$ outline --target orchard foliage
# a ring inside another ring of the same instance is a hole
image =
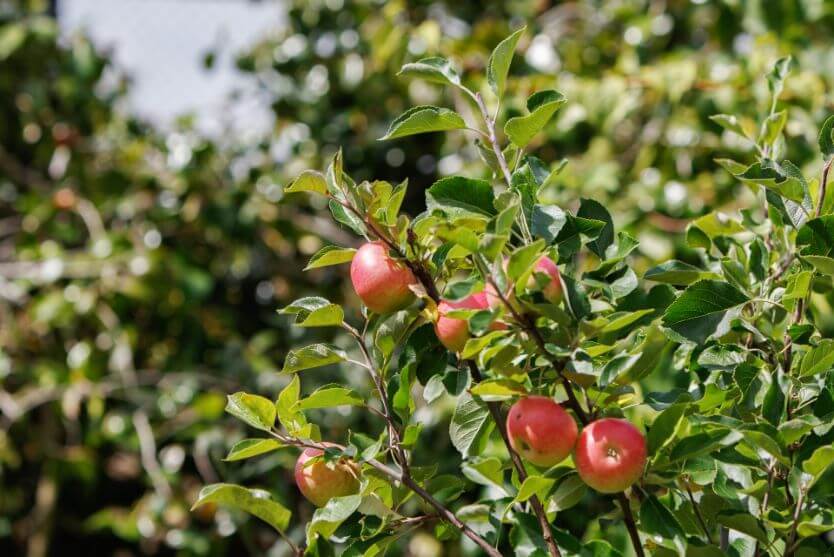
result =
[[[626,258],[640,281],[623,313],[656,306],[699,279],[718,280],[725,273],[686,226],[712,231],[711,254],[719,254],[727,236],[744,242],[751,237],[712,213],[717,209],[747,227],[745,208],[765,227],[763,185],[733,176],[759,160],[761,125],[774,101],[765,74],[788,52],[797,59],[781,91],[771,128],[785,118],[778,149],[765,158],[792,161],[809,183],[812,204],[819,200],[819,129],[830,110],[833,9],[828,3],[790,0],[722,2],[597,1],[287,0],[287,21],[235,59],[242,83],[255,83],[275,125],[262,134],[206,136],[188,116],[162,129],[130,114],[131,81],[104,50],[43,15],[47,0],[5,0],[0,7],[0,554],[105,553],[211,555],[289,553],[275,526],[300,546],[314,509],[291,481],[299,452],[223,413],[225,394],[246,390],[273,401],[297,375],[306,419],[318,426],[322,441],[367,448],[387,426],[353,334],[341,327],[296,327],[318,308],[291,307],[292,318],[273,311],[300,297],[316,296],[337,304],[357,331],[364,321],[347,273],[352,252],[366,240],[327,215],[327,196],[285,193],[283,186],[306,169],[326,169],[341,145],[344,169],[357,182],[386,180],[394,190],[408,177],[400,212],[415,216],[429,203],[449,206],[441,187],[430,201],[424,191],[445,176],[493,179],[489,143],[467,129],[381,140],[393,121],[417,105],[455,111],[468,125],[485,131],[478,109],[459,88],[396,75],[405,64],[444,54],[465,85],[496,109],[487,63],[495,46],[525,22],[504,86],[496,132],[506,148],[505,123],[528,115],[527,97],[557,87],[567,100],[524,149],[561,172],[538,191],[538,204],[593,220],[603,213],[578,214],[581,198],[596,200],[639,245]],[[469,373],[452,373],[457,361],[434,340],[431,307],[426,299],[409,309],[428,312],[401,351],[403,369],[417,368],[412,402],[397,385],[386,385],[414,478],[465,523],[509,553],[515,542],[527,554],[540,539],[531,494],[539,489],[560,544],[567,532],[592,550],[632,552],[617,499],[592,490],[574,473],[567,482],[524,461],[529,476],[543,476],[519,492],[498,422],[475,401],[455,413]],[[673,364],[632,383],[634,400],[621,400],[626,419],[646,435],[649,457],[700,431],[702,400],[663,414],[663,395],[681,397],[709,374],[727,375],[668,345],[661,356]],[[727,527],[727,517],[762,500],[768,477],[738,461],[702,490],[712,471],[688,484],[718,548],[726,531],[733,554],[754,555],[747,515]],[[402,533],[387,546],[389,555],[474,555],[481,550],[413,494],[381,531]],[[834,293],[823,274],[798,274],[826,261],[803,249],[825,250],[810,222],[795,258],[773,286],[809,285],[801,332],[811,323],[818,333],[792,341],[792,366],[800,365],[811,347],[834,335]],[[479,272],[434,276],[445,305],[474,304],[448,319],[463,338],[497,341],[520,330],[502,301],[489,307],[488,284],[456,292],[449,287]],[[636,505],[645,488],[673,511],[693,554],[710,553],[686,491],[664,491],[672,480],[651,467],[630,494],[636,523],[661,511]],[[554,321],[526,304],[568,311],[561,283],[534,272],[514,301],[546,326]],[[510,380],[550,369],[529,344],[477,362],[486,382],[500,366]],[[819,485],[806,497],[797,531],[798,553],[826,554],[825,517],[817,517]],[[602,235],[580,252],[573,270],[551,242],[547,249],[567,279],[592,282]],[[778,459],[767,510],[790,514],[784,458]],[[770,363],[754,377],[748,368],[736,372],[748,394],[744,408],[761,406]],[[222,480],[244,486],[216,493],[215,502],[188,512],[203,485]],[[782,199],[805,202],[801,184],[763,179]],[[829,364],[815,356],[791,394],[814,396],[806,383]],[[505,419],[521,397],[508,382],[495,397]],[[519,496],[505,517],[477,504]],[[803,439],[825,438],[825,402],[814,411],[820,420]],[[248,501],[262,520],[250,520],[225,502]],[[766,310],[762,295],[735,286],[752,301],[745,311]],[[596,374],[592,363],[575,360],[580,381]],[[223,42],[204,58],[208,69],[223,59]],[[776,269],[782,236],[776,235],[767,261]],[[449,434],[465,437],[468,415],[475,435],[456,446]],[[758,331],[777,342],[782,334],[762,322]],[[801,467],[813,442],[790,458]],[[484,308],[502,313],[484,330],[485,317]],[[755,358],[767,354],[757,336],[751,346]],[[343,525],[329,539],[346,548]],[[760,544],[760,553],[779,554],[783,546]],[[563,402],[567,392],[557,386],[550,400]],[[793,403],[791,421],[810,409]],[[386,376],[401,377],[398,356]],[[419,475],[427,466],[438,471],[429,482]],[[769,537],[778,532],[752,512]],[[523,128],[510,127],[517,142],[525,141]],[[589,290],[595,316],[599,287]],[[643,327],[659,314],[651,311],[636,326]],[[332,397],[353,403],[329,409]],[[648,545],[664,541],[642,531]],[[388,452],[379,461],[398,469]],[[296,375],[313,360],[322,366]],[[341,460],[333,449],[321,460]],[[315,315],[327,322],[332,307]],[[664,331],[651,330],[658,347]],[[529,245],[514,236],[509,246]]]
[[[831,427],[834,422],[834,346],[815,325],[834,276],[834,203],[827,184],[834,147],[834,116],[822,124],[819,139],[823,162],[810,179],[786,157],[786,112],[780,100],[794,62],[781,58],[766,77],[771,107],[754,126],[749,119],[726,114],[713,115],[714,122],[749,143],[755,156],[747,160],[720,159],[719,164],[750,190],[752,203],[739,211],[711,212],[690,222],[685,235],[695,261],[666,260],[639,274],[630,266],[639,240],[618,227],[604,204],[587,197],[556,205],[546,200],[566,162],[539,158],[526,149],[571,100],[547,87],[531,91],[523,108],[508,108],[506,95],[514,53],[525,29],[519,29],[497,44],[486,64],[486,80],[478,79],[445,58],[431,57],[403,64],[400,77],[439,85],[454,104],[413,106],[392,121],[382,140],[442,132],[470,136],[481,156],[486,179],[469,175],[446,176],[424,191],[426,210],[412,218],[399,210],[409,183],[352,179],[339,151],[324,172],[306,170],[284,189],[325,200],[333,219],[373,246],[399,276],[408,275],[415,301],[402,310],[399,280],[391,280],[395,304],[377,287],[369,298],[360,275],[351,276],[359,295],[385,312],[350,312],[318,295],[299,299],[280,310],[300,327],[341,327],[351,339],[349,346],[318,343],[291,350],[282,370],[292,378],[275,400],[242,392],[229,396],[227,410],[264,435],[239,442],[227,458],[235,460],[299,448],[332,473],[355,466],[359,482],[348,495],[342,481],[307,522],[305,540],[285,538],[298,555],[379,555],[424,524],[441,540],[460,538],[472,551],[492,555],[817,555],[831,552],[822,535],[834,528]],[[534,442],[507,435],[506,407],[547,396],[568,411],[572,426],[544,433],[560,441],[579,437],[572,460],[539,458]],[[206,486],[195,506],[213,502],[236,506],[266,520],[285,536],[293,516],[277,499],[230,484]],[[426,438],[420,410],[450,397],[455,403],[447,435],[460,460],[451,472],[434,459],[437,439]],[[376,418],[340,439],[325,438],[316,418],[346,406],[357,406]],[[310,391],[307,377],[336,362],[368,377],[369,390],[333,383]],[[581,521],[600,524],[597,531],[566,528],[564,517],[586,497],[599,501]],[[328,245],[311,259],[310,268],[347,263],[355,254],[351,249]],[[464,336],[440,345],[433,324],[444,317],[465,323]],[[645,389],[659,379],[683,386],[658,392]],[[628,544],[613,543],[605,529],[628,532]],[[559,273],[542,272],[543,257],[558,263]],[[545,295],[555,275],[561,296]],[[605,468],[605,457],[626,470]]]

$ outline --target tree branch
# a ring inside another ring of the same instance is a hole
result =
[[[375,459],[369,459],[364,462],[385,475],[390,479],[405,485],[436,510],[441,517],[451,524],[472,541],[491,557],[502,557],[499,551],[458,518],[453,512],[436,499],[416,482],[409,474],[395,470]],[[336,447],[343,451],[344,446],[333,444],[328,446],[310,441],[305,441],[273,430],[272,435],[284,443],[290,445],[303,448],[312,448],[324,451],[329,448]]]
[[[615,497],[618,501],[624,515],[624,520],[634,549],[638,557],[645,557],[645,555],[633,515],[630,506],[629,498],[622,492],[615,495]]]

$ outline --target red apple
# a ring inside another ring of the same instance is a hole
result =
[[[610,418],[605,418],[596,421],[585,427],[580,435],[575,450],[574,459],[578,473],[584,482],[601,493],[614,493],[622,491],[632,485],[641,477],[646,462],[647,452],[645,437],[636,427],[626,420]]]
[[[467,320],[451,317],[445,315],[453,310],[480,310],[489,308],[488,297],[485,292],[479,292],[471,295],[459,301],[442,300],[438,305],[438,317],[435,323],[435,329],[436,335],[442,344],[448,349],[454,352],[461,352],[470,336]],[[490,330],[500,330],[508,328],[505,323],[494,322],[490,326]]]
[[[359,471],[357,465],[353,461],[343,458],[336,462],[326,462],[323,458],[310,463],[308,461],[323,454],[323,450],[312,448],[306,448],[299,457],[296,463],[294,475],[297,486],[303,495],[311,502],[318,507],[324,507],[331,498],[356,494],[359,488]]]
[[[514,450],[527,460],[539,467],[551,467],[564,460],[572,452],[579,432],[575,421],[562,407],[549,397],[539,396],[530,396],[519,400],[511,407],[507,417],[506,426],[510,443]]]
[[[534,274],[542,274],[548,276],[548,281],[541,291],[546,300],[553,304],[557,304],[561,302],[563,298],[563,289],[559,271],[555,262],[547,256],[544,256],[539,259],[534,268]],[[535,288],[538,284],[535,276],[531,276],[528,282],[528,288]]]
[[[410,304],[416,298],[409,286],[417,282],[413,274],[409,268],[389,255],[387,245],[378,241],[364,244],[355,254],[350,269],[351,281],[358,296],[369,309],[377,313],[390,313],[402,309]]]

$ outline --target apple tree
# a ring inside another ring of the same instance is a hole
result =
[[[355,316],[321,296],[302,297],[279,311],[301,328],[341,328],[352,340],[350,345],[316,343],[291,350],[282,369],[292,379],[275,400],[242,391],[228,396],[227,411],[261,433],[234,445],[227,460],[252,459],[273,451],[301,451],[295,470],[296,487],[317,507],[301,540],[287,533],[292,513],[267,492],[231,484],[206,485],[195,506],[217,504],[241,508],[274,526],[297,555],[381,555],[417,530],[429,528],[439,540],[459,540],[466,553],[491,556],[632,555],[743,556],[832,554],[823,535],[833,529],[834,341],[822,337],[815,324],[834,276],[834,199],[827,186],[834,148],[834,116],[824,122],[818,139],[823,161],[818,178],[808,178],[785,157],[787,111],[780,109],[780,97],[793,63],[781,58],[766,78],[772,101],[758,125],[732,115],[716,114],[714,122],[754,145],[755,159],[718,161],[734,178],[749,187],[758,203],[736,213],[711,212],[689,223],[685,238],[700,264],[670,259],[638,275],[629,265],[639,240],[619,228],[604,204],[583,197],[566,206],[548,204],[539,193],[555,182],[565,162],[538,158],[525,149],[568,100],[556,89],[533,90],[522,107],[505,97],[514,51],[525,30],[520,29],[494,47],[483,81],[437,56],[404,64],[400,77],[446,87],[456,107],[414,106],[393,121],[382,141],[439,131],[471,136],[491,180],[459,175],[442,178],[426,190],[426,210],[412,219],[399,210],[409,184],[352,180],[339,152],[324,172],[306,170],[284,189],[323,200],[333,219],[365,241],[359,250],[330,245],[315,254],[307,268],[350,263],[351,282],[365,309]],[[442,472],[435,444],[447,440],[425,437],[422,406],[455,400],[447,438],[461,456],[452,473]],[[355,406],[368,411],[367,427],[339,439],[324,439],[312,416]],[[368,390],[333,383],[308,392],[303,386],[305,375],[337,362],[367,377]],[[596,525],[579,531],[564,519],[584,498],[596,501],[581,522]],[[648,377],[673,378],[686,387],[647,391]]]

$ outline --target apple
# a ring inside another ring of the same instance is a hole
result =
[[[532,272],[525,285],[527,290],[540,290],[546,300],[553,304],[560,304],[563,298],[563,290],[560,273],[556,264],[552,259],[546,256],[542,256],[537,261]],[[485,289],[490,308],[495,309],[503,307],[504,302],[494,287],[490,282]],[[517,308],[517,303],[513,289],[511,287],[504,295],[504,299],[510,304]],[[537,279],[536,275],[545,275],[546,279]],[[546,283],[543,287],[538,285]],[[505,263],[505,269],[507,264],[508,259]]]
[[[546,256],[542,256],[537,262],[534,268],[534,274],[542,274],[548,276],[548,282],[541,290],[546,300],[553,304],[559,304],[563,298],[563,291],[560,273],[556,264],[552,259]],[[538,283],[535,276],[531,276],[528,282],[528,288],[532,289],[537,287]]]
[[[417,281],[411,270],[404,264],[396,260],[389,255],[387,246],[381,241],[367,243],[360,247],[354,256],[351,264],[350,273],[352,284],[358,296],[369,309],[377,313],[390,313],[404,308],[410,304],[416,297],[409,287]]]
[[[447,349],[454,352],[460,352],[464,347],[467,341],[471,337],[467,320],[453,317],[447,317],[446,314],[452,311],[470,309],[475,310],[490,309],[487,292],[478,292],[458,301],[441,300],[437,307],[438,317],[434,325],[436,336]],[[507,324],[500,322],[493,322],[490,326],[490,330],[502,330],[507,328]]]
[[[506,427],[511,446],[521,456],[537,466],[546,468],[556,465],[570,455],[577,440],[578,428],[572,417],[558,404],[553,399],[543,396],[529,396],[519,400],[511,407],[506,419]]]
[[[322,450],[315,448],[305,448],[296,462],[294,474],[296,484],[303,496],[318,507],[324,507],[331,498],[356,494],[359,488],[359,469],[355,462],[344,458],[336,462],[319,459],[311,463],[309,461],[324,454]]]
[[[616,493],[624,490],[641,478],[647,457],[647,451],[645,437],[634,425],[623,419],[605,418],[593,422],[584,428],[579,437],[574,454],[574,459],[578,473],[585,483],[601,493]]]

